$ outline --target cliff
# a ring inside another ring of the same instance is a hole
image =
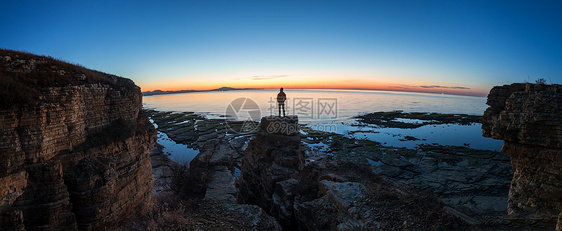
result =
[[[50,58],[7,50],[0,50],[0,93],[1,99],[0,114],[0,225],[4,230],[88,230],[113,229],[126,219],[149,208],[153,184],[149,153],[156,141],[156,132],[146,116],[141,113],[142,99],[140,88],[127,79],[91,70]]]
[[[541,219],[547,221],[555,220],[557,216],[560,229],[562,201],[562,86],[558,85],[530,84],[511,84],[492,88],[489,94],[487,103],[490,107],[484,113],[482,128],[484,136],[504,140],[502,151],[510,156],[514,174],[509,195],[508,213],[512,216],[527,219]]]

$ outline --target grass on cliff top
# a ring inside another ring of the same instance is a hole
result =
[[[66,62],[52,57],[36,55],[24,52],[5,49],[0,49],[0,109],[6,109],[14,106],[29,105],[33,105],[39,102],[43,89],[49,87],[59,87],[97,83],[110,86],[116,88],[123,88],[130,90],[137,88],[133,81],[128,79],[86,68],[80,65]]]

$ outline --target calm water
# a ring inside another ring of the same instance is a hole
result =
[[[374,126],[351,126],[357,123],[353,117],[371,112],[401,110],[405,112],[422,112],[453,113],[477,115],[482,115],[486,108],[486,98],[480,97],[397,92],[344,90],[287,90],[286,114],[295,114],[299,116],[299,121],[314,129],[339,133],[361,139],[368,139],[386,144],[390,146],[413,148],[420,144],[433,143],[445,145],[466,146],[478,149],[501,150],[502,141],[482,137],[480,123],[467,126],[457,125],[430,125],[415,129],[381,128]],[[143,106],[162,111],[189,111],[202,114],[209,118],[227,118],[237,120],[245,120],[249,119],[257,121],[263,116],[270,115],[278,113],[275,100],[278,90],[243,90],[245,91],[203,92],[152,96],[143,97]],[[171,145],[165,145],[167,150],[172,153],[173,160],[178,147]],[[419,140],[405,140],[405,136],[413,136]],[[187,150],[188,154],[193,156],[193,150]],[[170,141],[162,138],[165,143]],[[184,157],[178,158],[185,161]],[[229,106],[231,110],[227,112]]]
[[[158,131],[157,134],[158,139],[158,143],[164,147],[163,152],[168,155],[169,155],[171,159],[177,162],[182,164],[191,162],[199,152],[200,151],[190,148],[183,144],[179,144],[172,140],[164,133]],[[152,122],[157,129],[158,126],[151,118],[150,122]]]
[[[400,110],[407,112],[461,113],[463,114],[482,115],[487,106],[485,104],[486,98],[478,97],[414,93],[375,91],[337,90],[290,90],[285,90],[287,95],[286,114],[298,114],[300,122],[339,121],[345,121],[355,116],[372,112]],[[279,90],[250,90],[246,91],[228,91],[220,92],[216,91],[165,95],[143,97],[144,106],[166,111],[191,111],[204,114],[209,118],[218,118],[225,113],[228,105],[237,98],[248,98],[257,103],[262,115],[277,114],[275,98]],[[337,114],[330,114],[332,107]]]

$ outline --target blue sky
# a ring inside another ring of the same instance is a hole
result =
[[[545,78],[550,83],[562,83],[562,2],[556,1],[271,1],[10,1],[0,1],[0,47],[51,56],[83,65],[87,67],[133,79],[144,90],[206,89],[224,86],[243,87],[324,87],[366,88],[441,92],[484,96],[492,86]]]

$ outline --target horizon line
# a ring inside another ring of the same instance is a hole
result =
[[[315,87],[307,88],[297,87],[293,88],[289,87],[282,87],[286,90],[294,89],[307,90],[350,90],[373,91],[401,92],[410,93],[423,93],[441,95],[455,95],[460,96],[483,97],[487,97],[489,94],[479,93],[474,92],[472,93],[454,93],[448,92],[426,91],[407,90],[389,89],[365,88],[341,88],[333,87],[321,88]],[[197,89],[169,90],[163,90],[157,89],[150,91],[142,91],[142,93],[153,93],[157,91],[165,92],[169,92],[169,94],[182,93],[196,92],[217,91],[223,88],[232,88],[228,90],[256,90],[275,89],[279,89],[279,87],[257,87],[253,88],[243,87],[229,87],[223,86],[223,87],[208,89]]]

